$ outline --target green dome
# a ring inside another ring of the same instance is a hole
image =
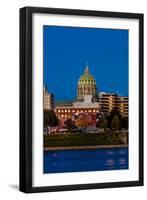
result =
[[[81,75],[80,79],[78,81],[77,95],[77,99],[81,101],[82,99],[83,101],[84,96],[87,95],[92,95],[90,96],[95,97],[97,93],[96,81],[92,75],[91,75],[89,71],[88,64],[85,69],[85,71],[83,75]]]
[[[85,71],[85,72],[80,78],[78,82],[78,85],[96,85],[96,82],[94,78],[90,73],[87,65]]]

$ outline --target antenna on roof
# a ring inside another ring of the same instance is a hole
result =
[[[89,71],[88,62],[86,62],[85,74],[89,74],[90,72]]]

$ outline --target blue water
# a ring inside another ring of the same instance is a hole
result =
[[[52,173],[71,172],[94,171],[111,170],[128,169],[128,148],[111,148],[109,149],[104,149],[84,150],[68,150],[48,151],[44,151],[44,173]]]

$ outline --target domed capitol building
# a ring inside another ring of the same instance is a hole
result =
[[[88,64],[85,69],[85,72],[84,73],[80,78],[78,82],[77,95],[77,99],[82,100],[83,100],[83,99],[85,95],[89,95],[96,96],[97,94],[96,80],[94,78],[90,73],[89,71]]]
[[[75,100],[71,102],[62,102],[58,104],[56,104],[55,109],[55,111],[57,115],[60,119],[66,119],[73,116],[74,115],[76,115],[80,113],[96,113],[100,111],[100,106],[98,102],[98,98],[96,82],[95,78],[91,75],[89,69],[88,65],[86,65],[85,70],[83,75],[79,78],[77,86],[77,96]]]
[[[90,72],[88,65],[87,63],[83,74],[80,77],[77,83],[77,97],[72,101],[65,101],[55,102],[54,104],[54,96],[52,93],[48,93],[47,88],[44,94],[44,109],[54,110],[57,116],[60,120],[65,121],[65,120],[81,113],[87,113],[94,115],[97,113],[103,113],[104,115],[108,115],[114,108],[118,108],[122,116],[127,116],[128,118],[128,97],[126,96],[120,96],[119,97],[117,93],[110,93],[102,92],[98,93],[98,91],[96,81],[94,77]]]

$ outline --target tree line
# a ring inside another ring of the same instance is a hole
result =
[[[77,118],[73,121],[72,119],[68,118],[64,123],[65,128],[69,130],[67,131],[72,131],[72,130],[80,127],[84,127],[83,128],[93,124],[98,128],[106,129],[119,130],[123,128],[124,129],[128,130],[128,117],[123,117],[118,110],[119,109],[114,109],[109,113],[111,114],[104,116],[106,115],[100,114],[101,113],[96,114],[95,118],[92,119],[87,121],[85,117],[82,114],[76,117]],[[57,126],[61,123],[60,122],[55,113],[53,110],[44,110],[44,128],[48,127],[48,126],[52,127]],[[95,121],[94,123],[92,122]]]

